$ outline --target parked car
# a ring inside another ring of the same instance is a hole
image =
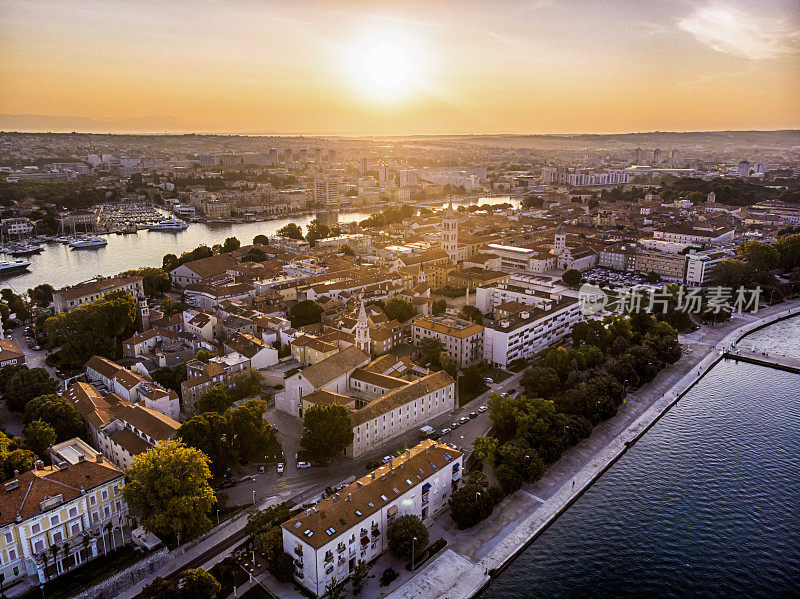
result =
[[[218,489],[225,489],[233,487],[236,485],[236,482],[228,480],[227,480],[223,482],[218,486]]]
[[[493,379],[489,377],[485,377],[484,380],[485,382],[489,384],[493,384],[494,382],[494,380]]]
[[[471,419],[476,417],[479,415],[478,412],[474,411],[472,412],[470,412],[469,417]]]
[[[469,421],[469,418],[465,416],[463,418],[462,416],[459,420],[460,423],[463,424]]]
[[[265,467],[263,464],[258,466],[258,471],[260,474],[265,472]]]
[[[451,429],[446,427],[441,430],[441,435],[445,435],[451,432]]]
[[[284,472],[284,464],[282,463],[278,463],[277,466],[277,473],[279,474],[283,474]]]
[[[478,409],[477,411],[480,413],[486,412],[488,409],[489,408],[485,405],[481,405]]]
[[[455,421],[451,423],[450,427],[453,429],[455,429],[459,427],[461,422]]]
[[[297,464],[297,468],[302,469],[306,469],[311,467],[311,463],[306,461],[299,461]]]
[[[384,456],[382,459],[383,464],[386,464],[392,461],[393,457],[391,456]]]

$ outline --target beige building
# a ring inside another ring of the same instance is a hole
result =
[[[143,279],[139,276],[131,276],[129,277],[114,277],[92,281],[54,291],[53,296],[54,309],[56,314],[67,312],[76,307],[102,298],[110,292],[121,290],[126,291],[137,298],[143,294]]]
[[[34,586],[45,583],[98,557],[102,543],[100,536],[108,524],[116,530],[127,524],[128,507],[121,494],[124,483],[123,472],[98,454],[88,458],[81,453],[73,463],[65,462],[45,467],[38,461],[35,469],[20,475],[16,473],[13,479],[4,483],[4,490],[0,497],[0,569],[5,587],[20,581],[25,581]],[[54,556],[52,547],[59,548]]]
[[[334,495],[323,500],[282,524],[284,551],[294,559],[294,579],[317,597],[323,596],[329,586],[341,583],[352,574],[358,562],[370,563],[388,549],[387,531],[395,520],[406,515],[415,515],[429,525],[433,516],[445,508],[448,500],[460,482],[463,468],[461,452],[427,439],[388,463],[355,481]]]
[[[449,316],[437,316],[418,319],[412,323],[412,343],[418,347],[423,339],[433,338],[441,341],[445,349],[460,369],[480,362],[483,358],[483,339],[484,327],[473,322]]]

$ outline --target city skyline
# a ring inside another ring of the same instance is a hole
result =
[[[32,4],[2,2],[0,122],[1,129],[135,133],[181,132],[336,135],[515,133],[617,133],[635,131],[690,131],[800,128],[800,87],[797,82],[800,12],[795,2],[765,2],[756,7],[736,2],[639,3],[624,1],[584,4],[541,1],[486,5],[478,3],[424,3],[298,2],[288,6],[267,2],[176,2],[166,6],[144,2],[109,5],[92,1],[63,4],[45,1]]]

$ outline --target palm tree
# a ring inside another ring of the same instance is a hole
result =
[[[54,544],[49,547],[51,553],[53,557],[53,563],[57,574],[57,560],[60,549],[57,545]]]

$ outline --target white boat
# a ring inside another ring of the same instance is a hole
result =
[[[0,263],[0,276],[14,273],[25,270],[30,266],[30,262],[26,260],[22,260],[8,261],[2,260]]]
[[[59,236],[53,240],[59,243],[69,243],[73,241],[73,238],[69,236]]]
[[[6,249],[6,253],[13,255],[28,255],[40,252],[45,248],[42,245],[22,242],[9,245]]]
[[[175,231],[187,229],[188,227],[187,223],[182,220],[175,218],[171,218],[152,224],[148,225],[148,229],[152,231]]]
[[[69,245],[74,249],[88,248],[92,248],[101,247],[107,245],[107,240],[100,237],[90,236],[88,237],[80,238],[70,242]]]

